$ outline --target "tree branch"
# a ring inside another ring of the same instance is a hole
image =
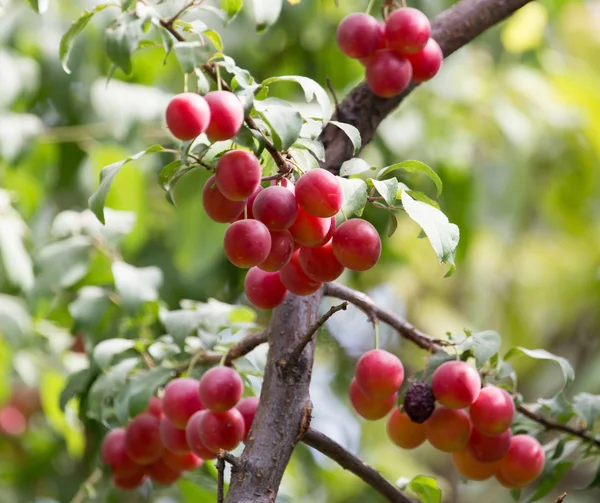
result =
[[[356,475],[392,503],[413,503],[413,501],[404,494],[382,476],[379,472],[324,434],[310,428],[304,435],[301,440],[305,444],[315,449],[336,462],[342,467]]]
[[[585,429],[579,429],[568,426],[546,418],[528,409],[522,405],[517,407],[517,411],[535,422],[540,424],[549,430],[555,430],[578,437],[585,441],[593,444],[598,448],[600,448],[600,439],[596,438],[592,434],[587,433]]]
[[[432,22],[432,37],[439,43],[445,58],[477,37],[492,26],[502,21],[531,0],[462,0],[436,17]],[[378,126],[417,86],[414,82],[402,94],[389,99],[379,98],[371,92],[364,81],[342,100],[337,118],[358,128],[361,134],[363,147],[372,140]],[[337,174],[342,163],[353,157],[353,146],[343,132],[333,125],[329,125],[320,137],[326,148],[326,162],[321,166]]]
[[[429,351],[439,351],[441,348],[435,339],[421,331],[405,320],[401,319],[393,313],[376,305],[370,297],[363,293],[337,283],[333,282],[324,284],[324,295],[337,298],[352,303],[368,315],[371,319],[374,317],[387,324],[399,332],[402,337],[410,340],[420,347]]]
[[[347,308],[348,302],[344,302],[336,306],[331,307],[307,332],[292,351],[287,359],[282,360],[280,363],[283,367],[294,366],[306,346],[312,339],[314,335],[318,330],[327,320],[337,312],[341,310],[345,310]]]
[[[259,404],[245,448],[239,459],[241,469],[233,471],[229,491],[226,498],[226,503],[274,503],[285,470],[288,464],[297,441],[308,427],[311,409],[309,391],[314,351],[314,341],[309,342],[299,358],[296,365],[283,372],[278,362],[287,357],[291,348],[295,347],[301,338],[318,319],[322,295],[320,291],[310,296],[300,297],[290,294],[281,306],[275,309],[268,329],[269,349]]]
[[[235,360],[244,356],[260,345],[268,341],[267,331],[263,331],[253,332],[249,334],[237,343],[232,345],[228,350],[225,357],[224,364],[230,366]],[[180,366],[175,369],[176,373],[180,374],[184,372],[191,366],[203,363],[219,363],[224,357],[223,353],[215,351],[206,351],[202,350],[192,357],[191,361],[191,365],[187,363]]]
[[[366,294],[337,283],[326,283],[323,288],[325,295],[348,301],[355,305],[369,315],[375,314],[379,319],[398,331],[401,336],[413,342],[418,346],[432,352],[440,351],[442,347],[435,339],[416,328],[411,324],[391,312],[378,307]],[[517,411],[548,429],[573,435],[600,448],[600,440],[584,430],[571,427],[545,418],[521,405],[517,407]]]
[[[559,496],[556,500],[555,503],[563,503],[565,500],[567,496],[567,493],[565,492]]]

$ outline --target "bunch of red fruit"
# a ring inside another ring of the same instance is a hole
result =
[[[242,441],[246,440],[258,405],[258,397],[249,397],[241,400],[243,385],[240,375],[232,368],[220,366],[208,370],[200,380],[189,378],[178,378],[168,383],[164,390],[162,401],[156,397],[151,398],[148,408],[130,421],[126,428],[114,428],[104,438],[101,450],[101,460],[110,466],[114,485],[125,490],[135,489],[148,477],[155,483],[166,485],[174,483],[183,472],[196,469],[206,460],[215,459],[221,449],[228,451],[235,449]]]
[[[413,8],[400,8],[391,13],[383,24],[369,14],[355,13],[346,16],[340,23],[337,30],[337,42],[342,52],[348,56],[359,60],[366,68],[366,80],[372,92],[378,96],[388,98],[399,94],[406,89],[410,81],[423,82],[432,79],[438,72],[442,64],[443,54],[437,42],[430,37],[431,27],[429,20],[421,11]]]
[[[289,291],[297,295],[308,295],[318,290],[322,283],[332,281],[339,277],[346,268],[356,271],[366,271],[376,264],[381,252],[381,241],[376,229],[368,222],[359,218],[347,220],[337,227],[335,215],[341,210],[344,201],[342,188],[337,178],[327,170],[317,169],[302,174],[295,185],[285,177],[265,187],[261,185],[262,169],[258,158],[251,151],[236,149],[224,153],[217,162],[214,175],[207,180],[203,190],[203,206],[208,216],[217,223],[231,223],[224,236],[224,247],[227,258],[237,267],[250,269],[245,280],[245,293],[252,304],[259,308],[270,309],[282,303]],[[205,131],[210,139],[229,139],[236,134],[244,118],[239,100],[232,93],[218,91],[202,97],[191,93],[184,93],[174,97],[167,108],[166,117],[168,127],[177,138],[188,140]]]
[[[542,473],[545,458],[542,446],[533,436],[522,434],[513,436],[510,429],[515,410],[512,398],[506,391],[495,386],[482,387],[479,373],[465,362],[455,361],[444,363],[433,373],[431,386],[423,382],[414,382],[407,390],[402,411],[396,407],[397,392],[404,378],[402,362],[395,356],[385,351],[376,349],[365,353],[357,363],[355,377],[350,384],[349,393],[350,400],[357,413],[368,420],[381,419],[394,409],[388,420],[387,427],[388,436],[397,445],[406,449],[416,448],[426,440],[439,451],[451,453],[454,465],[461,475],[472,480],[485,480],[493,476],[506,488],[522,488],[534,481]]]

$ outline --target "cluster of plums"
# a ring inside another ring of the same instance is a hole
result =
[[[504,389],[489,385],[482,388],[480,377],[476,369],[462,361],[445,362],[433,373],[431,386],[423,382],[415,382],[410,385],[406,393],[402,410],[396,406],[398,390],[404,379],[404,370],[401,362],[395,355],[383,350],[375,349],[364,354],[357,363],[355,374],[349,388],[350,401],[357,413],[367,420],[376,420],[384,417],[391,411],[387,424],[387,432],[390,439],[401,448],[414,449],[427,440],[434,447],[443,452],[451,453],[454,466],[463,477],[472,480],[485,480],[493,476],[506,488],[521,488],[533,482],[542,472],[545,458],[542,446],[534,437],[524,434],[512,435],[510,427],[516,410],[511,396]]]
[[[105,436],[101,449],[101,460],[110,467],[114,485],[125,490],[135,489],[149,477],[154,483],[165,485],[173,484],[184,472],[198,468],[204,460],[215,459],[221,449],[228,451],[235,449],[241,442],[246,440],[258,405],[258,397],[241,398],[243,393],[243,381],[239,374],[228,366],[211,367],[199,380],[187,377],[174,379],[166,385],[162,399],[151,397],[147,409],[132,419],[126,428],[115,428]]]
[[[399,8],[390,14],[384,24],[368,14],[354,13],[347,16],[340,22],[337,31],[337,42],[342,52],[349,57],[360,60],[366,68],[366,80],[372,92],[378,96],[388,98],[399,94],[406,89],[410,81],[423,82],[432,79],[438,72],[442,63],[443,53],[436,41],[430,37],[431,27],[429,20],[420,10],[412,8]]]
[[[226,152],[218,160],[214,174],[206,182],[203,189],[203,206],[208,216],[217,223],[230,223],[224,238],[224,250],[229,261],[237,267],[249,269],[244,283],[246,296],[253,305],[262,309],[271,309],[282,303],[288,292],[298,295],[308,295],[318,290],[322,283],[332,281],[340,276],[345,268],[356,271],[367,271],[378,262],[381,251],[381,240],[374,226],[363,219],[355,218],[347,220],[337,226],[336,216],[344,204],[343,190],[336,176],[323,169],[315,169],[301,175],[295,184],[287,178],[272,181],[266,186],[262,185],[262,169],[258,158],[249,150],[235,149]],[[182,140],[190,140],[205,131],[211,140],[231,139],[237,132],[243,120],[243,110],[239,101],[233,94],[225,91],[217,91],[202,97],[192,93],[185,93],[175,96],[167,107],[166,118],[167,124],[173,135]]]

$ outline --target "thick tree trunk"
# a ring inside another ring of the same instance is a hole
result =
[[[310,425],[310,407],[309,388],[313,361],[314,341],[308,344],[296,364],[284,368],[281,364],[300,339],[318,319],[318,309],[322,296],[322,292],[303,298],[291,295],[284,304],[275,310],[269,329],[269,354],[259,406],[250,437],[237,467],[232,467],[232,477],[226,503],[275,503],[280,483],[296,443]],[[433,36],[441,46],[446,57],[530,1],[526,0],[463,0],[438,16],[433,23]],[[363,82],[341,102],[337,118],[358,128],[364,145],[371,141],[379,124],[413,90],[413,86],[399,96],[391,99],[384,99],[374,96]],[[326,148],[326,161],[322,167],[337,174],[342,163],[353,156],[352,147],[344,133],[336,127],[329,125],[320,137]]]
[[[289,295],[287,300],[275,310],[268,331],[270,345],[259,406],[246,447],[240,459],[240,467],[232,467],[231,487],[225,501],[239,503],[271,503],[275,500],[282,477],[297,442],[309,425],[311,408],[309,392],[314,350],[314,340],[308,344],[295,364],[287,366],[283,363],[302,337],[318,319],[318,312],[322,294],[319,292],[307,297]]]

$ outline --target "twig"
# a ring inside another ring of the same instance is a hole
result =
[[[96,468],[84,482],[80,485],[79,489],[71,501],[71,503],[83,503],[86,499],[89,486],[94,486],[102,477],[102,472],[100,468]]]
[[[219,455],[217,458],[217,503],[224,503],[224,476],[225,462],[223,457]]]
[[[326,79],[326,83],[327,87],[331,94],[334,101],[336,113],[340,119],[339,115],[340,111],[339,102],[337,95],[329,77],[327,75]]]
[[[324,294],[333,297],[348,301],[364,311],[370,317],[374,314],[382,321],[398,331],[401,336],[410,340],[420,347],[433,353],[441,350],[444,342],[435,339],[421,331],[408,322],[400,318],[393,313],[377,306],[366,294],[334,282],[324,284]],[[600,448],[600,440],[595,438],[584,430],[571,427],[545,418],[521,405],[516,409],[521,413],[532,420],[542,425],[547,429],[559,431],[576,436],[581,439]]]
[[[567,496],[567,493],[565,492],[557,498],[555,502],[556,503],[563,503],[565,500]]]
[[[246,355],[258,346],[266,342],[268,338],[266,331],[257,331],[249,334],[240,341],[229,348],[224,359],[224,364],[229,366],[235,360]],[[223,353],[215,351],[206,351],[202,350],[194,355],[192,359],[194,366],[203,363],[219,363],[224,356]],[[176,368],[175,371],[178,375],[188,370],[189,362]]]
[[[324,294],[328,296],[337,298],[348,301],[356,306],[368,315],[370,320],[377,319],[387,324],[399,332],[402,337],[410,340],[420,347],[429,351],[438,351],[441,349],[440,345],[435,339],[421,331],[405,320],[400,318],[390,311],[376,305],[370,297],[363,293],[352,289],[338,283],[333,282],[324,284]]]
[[[230,453],[222,449],[218,452],[217,461],[217,503],[224,503],[224,478],[225,462],[227,462],[233,467],[239,470],[241,466],[239,459]]]
[[[322,433],[311,428],[306,432],[301,441],[307,445],[317,450],[337,463],[343,468],[351,472],[357,476],[386,498],[389,502],[396,503],[415,503],[383,477],[379,472],[367,464],[358,457],[348,451],[336,442]]]
[[[314,324],[310,328],[304,336],[300,340],[297,345],[292,351],[287,359],[280,362],[283,367],[293,365],[296,363],[306,346],[311,340],[320,327],[332,316],[337,312],[342,310],[346,310],[348,303],[347,301],[332,307]]]
[[[588,433],[583,429],[577,429],[546,418],[526,408],[522,405],[517,407],[517,411],[532,420],[540,424],[549,430],[557,430],[577,437],[585,441],[593,444],[598,448],[600,448],[600,440]]]

